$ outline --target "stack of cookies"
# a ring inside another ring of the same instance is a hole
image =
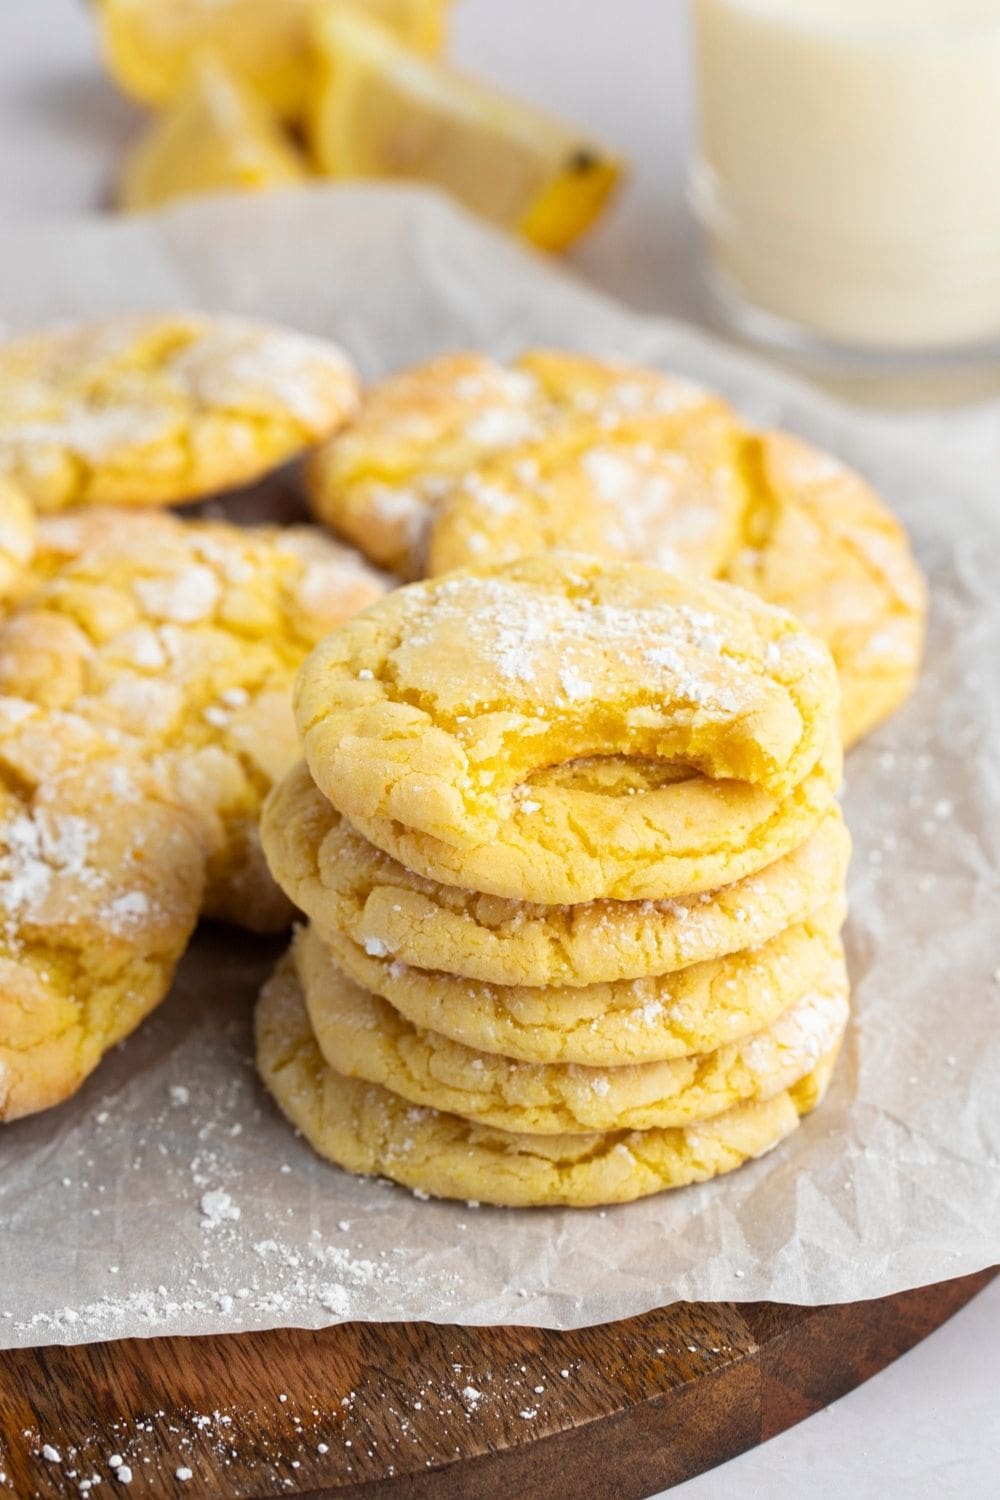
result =
[[[506,1204],[597,1204],[623,1201],[720,1174],[776,1145],[821,1098],[847,1022],[848,986],[840,940],[848,840],[834,797],[841,769],[836,671],[829,650],[786,613],[726,584],[683,578],[637,564],[554,553],[491,569],[451,573],[389,594],[326,638],[301,669],[294,707],[306,761],[272,791],[263,816],[262,841],[275,879],[309,919],[262,995],[257,1014],[258,1066],[281,1108],[320,1153],[352,1171],[385,1175],[421,1193]]]

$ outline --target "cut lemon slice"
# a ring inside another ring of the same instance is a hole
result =
[[[440,185],[484,217],[515,230],[548,249],[562,249],[586,229],[599,214],[620,175],[621,166],[612,154],[555,120],[403,47],[385,28],[352,9],[328,6],[313,16],[317,67],[306,132],[319,170],[337,177],[401,177]]]
[[[119,187],[119,206],[130,211],[152,208],[178,196],[229,189],[254,190],[301,180],[307,173],[306,161],[288,138],[277,119],[247,86],[239,82],[211,57],[200,58],[184,91],[151,123],[126,160]]]
[[[224,58],[229,70],[256,89],[269,105],[288,118],[301,113],[309,68],[308,19],[318,0],[97,0],[104,57],[110,73],[126,93],[147,104],[160,105],[172,99],[185,84],[193,60],[199,53],[212,52]],[[446,13],[452,0],[323,0],[323,5],[341,9],[351,4],[377,17],[411,47],[433,52],[442,46]]]

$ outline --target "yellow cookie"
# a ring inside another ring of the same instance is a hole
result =
[[[263,990],[255,1015],[258,1069],[280,1108],[319,1154],[356,1173],[389,1177],[419,1193],[512,1206],[592,1206],[622,1202],[720,1175],[775,1147],[821,1099],[836,1057],[828,1056],[799,1083],[767,1100],[740,1105],[701,1124],[679,1128],[562,1135],[514,1134],[413,1105],[384,1088],[343,1077],[325,1064],[310,1027],[301,987],[287,958]]]
[[[625,450],[596,439],[578,455],[560,455],[547,467],[508,461],[503,473],[465,476],[440,503],[424,547],[430,574],[489,561],[498,564],[536,553],[571,547],[601,555],[648,561],[735,583],[792,612],[830,647],[841,681],[843,738],[849,745],[890,715],[911,692],[922,656],[927,591],[902,527],[859,475],[788,434],[744,434],[738,449],[739,486],[725,470],[725,511],[711,500],[716,476],[693,494],[681,475],[672,492],[660,471],[678,456],[649,442]]]
[[[901,525],[860,476],[804,442],[785,434],[773,433],[747,439],[746,467],[750,489],[741,545],[727,562],[720,576],[790,610],[829,646],[840,676],[843,740],[850,745],[891,714],[910,694],[921,666],[927,606],[926,586]]]
[[[590,434],[541,458],[504,460],[457,478],[451,495],[441,503],[425,537],[425,574],[434,575],[457,568],[501,563],[542,551],[563,550],[642,561],[673,571],[688,571],[709,577],[720,574],[742,535],[743,496],[734,461],[737,448],[729,424],[691,424],[669,444],[618,432],[607,436]],[[719,457],[722,441],[732,456]]]
[[[720,400],[692,390],[653,370],[551,353],[534,353],[505,366],[472,355],[437,358],[375,386],[353,425],[313,457],[309,485],[318,514],[404,578],[510,560],[550,550],[573,550],[652,563],[740,584],[795,613],[830,646],[842,679],[844,740],[850,744],[892,712],[913,688],[922,653],[927,591],[903,529],[867,483],[832,458],[785,434],[758,434],[744,428]],[[665,416],[675,386],[674,411]]]
[[[36,523],[34,510],[27,498],[17,486],[0,474],[0,602],[17,593],[21,587],[35,550],[36,538]]]
[[[358,386],[351,366],[336,346],[287,329],[238,319],[179,313],[117,316],[95,323],[65,325],[0,345],[0,471],[18,483],[39,510],[50,511],[81,503],[174,504],[253,480],[336,430],[355,408]]]
[[[169,547],[176,535],[177,519],[171,512],[157,508],[127,508],[93,505],[73,508],[62,512],[40,515],[35,518],[32,555],[7,596],[14,601],[22,603],[72,561],[91,549],[142,545],[148,550],[154,550],[161,540]]]
[[[612,465],[627,465],[642,492],[627,517],[619,510],[617,521],[642,546],[645,560],[671,564],[674,552],[655,526],[666,496],[677,498],[677,515],[668,522],[711,564],[728,545],[740,518],[741,487],[736,466],[738,431],[725,403],[685,380],[609,361],[533,350],[507,366],[473,352],[445,355],[374,385],[352,426],[313,455],[307,469],[307,487],[317,516],[354,541],[371,559],[409,579],[428,572],[427,544],[439,509],[457,487],[466,486],[479,504],[503,514],[509,489],[515,496],[526,484],[557,485],[579,523],[565,538],[563,549],[590,550],[600,531],[588,514],[587,498],[600,511]],[[461,565],[504,559],[477,555],[475,538],[462,550]],[[573,481],[562,481],[563,467],[573,470]]]
[[[347,937],[309,927],[297,939],[297,963],[313,1008],[313,992],[319,995],[325,968],[334,971],[330,983],[340,984],[340,972],[362,989],[383,998],[410,1023],[475,1049],[533,1063],[571,1063],[590,1068],[663,1061],[712,1051],[769,1026],[831,968],[841,952],[837,935],[846,911],[841,898],[757,948],[744,950],[660,976],[579,986],[545,987],[487,985],[443,972],[416,969],[367,951]]]
[[[435,1108],[516,1133],[551,1134],[680,1126],[708,1118],[740,1102],[768,1097],[798,1082],[839,1040],[847,1020],[847,977],[839,944],[821,967],[815,986],[801,991],[770,1025],[708,1051],[650,1061],[618,1057],[609,1065],[526,1061],[471,1047],[409,1021],[388,1002],[357,986],[334,965],[319,940],[299,937],[293,954],[313,1031],[325,1060],[339,1073],[381,1085],[418,1105]],[[558,991],[549,1010],[548,1028],[558,1027]]]
[[[73,1093],[108,1048],[127,1035],[164,996],[199,914],[205,861],[197,830],[188,813],[166,799],[154,775],[76,716],[48,712],[19,699],[0,698],[0,1120],[8,1120],[51,1106]]]
[[[565,906],[545,906],[483,895],[420,878],[361,837],[319,792],[302,762],[269,794],[262,817],[261,837],[274,878],[329,943],[342,936],[365,951],[419,970],[432,970],[500,986],[585,986],[656,976],[763,943],[816,912],[842,890],[851,844],[837,803],[830,806],[807,841],[759,872],[713,892],[666,901],[601,901]]]
[[[50,712],[73,713],[93,728],[116,753],[135,754],[159,774],[171,795],[195,813],[209,865],[205,911],[264,931],[286,925],[291,910],[271,880],[259,848],[258,817],[264,794],[295,760],[298,748],[290,704],[292,678],[305,655],[336,623],[380,594],[384,582],[356,557],[314,529],[239,528],[222,523],[186,522],[160,514],[109,527],[104,543],[93,540],[93,521],[83,522],[84,550],[72,556],[78,520],[55,520],[67,561],[0,625],[0,692],[25,699]]]
[[[525,560],[504,569],[451,575],[396,591],[330,636],[311,654],[296,682],[296,717],[310,771],[322,791],[365,836],[420,874],[469,889],[545,903],[664,897],[710,889],[762,868],[806,838],[831,800],[840,772],[836,677],[828,651],[791,618],[741,592],[636,566],[554,554]]]

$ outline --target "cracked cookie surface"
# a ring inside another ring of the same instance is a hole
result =
[[[748,439],[745,462],[750,492],[740,544],[718,575],[788,609],[829,646],[836,664],[841,688],[841,722],[845,745],[852,744],[893,713],[912,691],[922,660],[927,610],[927,589],[903,527],[859,474],[788,433],[767,433]]]
[[[0,471],[15,481],[41,512],[87,503],[174,504],[252,480],[333,433],[356,407],[358,382],[348,361],[336,346],[284,328],[240,319],[178,314],[112,316],[100,322],[64,325],[0,344]]]
[[[52,520],[47,546],[61,545],[70,558],[0,625],[0,693],[31,702],[49,713],[71,714],[85,721],[114,754],[138,756],[161,779],[167,794],[194,814],[208,861],[205,912],[265,931],[288,922],[291,908],[270,879],[259,845],[258,818],[263,796],[297,758],[298,748],[290,703],[292,678],[308,650],[342,619],[380,594],[384,581],[355,555],[312,528],[241,528],[222,523],[188,522],[160,513],[109,526],[106,537],[74,555],[73,517]],[[92,539],[92,522],[86,521],[83,534]]]
[[[73,1092],[111,1046],[128,1034],[165,995],[200,911],[205,859],[194,818],[165,795],[162,784],[138,758],[129,756],[78,716],[49,711],[4,695],[0,699],[0,1120],[13,1119],[56,1104]]]
[[[632,476],[636,498],[627,516],[620,508],[613,521],[649,559],[667,567],[687,548],[709,568],[724,554],[740,520],[741,492],[735,464],[737,431],[732,413],[721,399],[682,379],[617,362],[541,350],[528,352],[506,366],[477,353],[448,354],[394,375],[370,388],[351,427],[312,456],[307,469],[307,487],[315,513],[380,564],[407,578],[493,559],[481,554],[471,527],[452,543],[438,533],[441,513],[460,489],[503,517],[508,489],[516,496],[532,484],[554,485],[568,531],[561,546],[586,551],[599,540],[607,509],[605,492],[620,471]]]
[[[830,1054],[796,1085],[766,1100],[735,1107],[699,1125],[659,1129],[549,1135],[511,1133],[407,1102],[383,1087],[343,1077],[325,1063],[310,1026],[302,990],[288,956],[263,989],[255,1014],[258,1069],[279,1107],[320,1155],[355,1173],[387,1177],[421,1194],[514,1206],[591,1206],[623,1202],[720,1175],[773,1148],[796,1128],[800,1117],[820,1102],[836,1057]]]
[[[312,459],[309,485],[318,515],[404,579],[504,561],[550,550],[576,550],[646,562],[734,582],[790,609],[829,644],[842,681],[842,734],[849,745],[892,712],[907,696],[920,669],[927,593],[903,528],[863,478],[804,442],[785,434],[751,432],[721,400],[653,369],[536,350],[506,366],[475,355],[444,356],[388,378],[370,391],[353,426]]]
[[[732,589],[631,564],[603,564],[585,556],[553,555],[529,558],[504,568],[454,574],[396,591],[329,636],[310,656],[296,680],[295,710],[307,762],[320,789],[367,838],[422,875],[469,889],[546,903],[665,897],[707,890],[760,869],[804,840],[830,802],[840,773],[836,675],[829,652],[788,614]]]
[[[543,905],[484,895],[419,877],[358,834],[319,791],[302,762],[270,792],[262,814],[261,835],[272,874],[325,940],[346,939],[370,954],[420,970],[437,971],[499,986],[583,986],[657,976],[768,941],[786,928],[809,917],[841,892],[851,844],[837,803],[832,803],[806,841],[756,874],[710,892],[663,901],[595,901],[572,905]]]

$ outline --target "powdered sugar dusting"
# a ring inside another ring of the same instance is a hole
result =
[[[169,413],[124,401],[112,407],[91,406],[83,401],[67,401],[56,417],[21,417],[12,433],[0,430],[0,447],[9,446],[17,451],[19,459],[31,471],[42,474],[52,466],[54,451],[66,449],[75,453],[92,465],[107,461],[112,455],[123,450],[147,448],[170,437],[172,421]],[[48,403],[48,392],[40,391],[38,405],[44,408]]]
[[[485,410],[471,420],[465,430],[465,438],[478,446],[489,448],[508,447],[530,439],[535,433],[535,420],[525,411],[514,408],[493,407]]]
[[[96,828],[76,814],[61,814],[42,809],[33,814],[27,811],[16,814],[0,828],[0,902],[9,928],[21,922],[39,918],[57,876],[85,888],[105,883],[106,876],[89,863],[89,854],[97,838]]]
[[[210,617],[220,597],[221,589],[216,573],[205,564],[193,563],[179,574],[147,579],[137,578],[132,588],[146,610],[156,619],[182,624],[205,620]]]
[[[750,704],[767,674],[766,641],[744,631],[743,650],[730,643],[730,623],[710,609],[663,601],[629,607],[525,587],[508,578],[441,579],[435,592],[427,626],[415,629],[399,652],[400,657],[436,648],[436,642],[462,636],[467,690],[488,692],[491,677],[521,688],[520,697],[534,704],[552,697],[567,704],[619,697],[623,663],[631,664],[644,693],[667,704],[682,701],[729,715]],[[782,640],[807,640],[803,632],[788,628]]]
[[[115,897],[109,904],[107,909],[109,917],[113,924],[124,925],[140,920],[148,916],[150,909],[150,899],[144,892],[134,891]]]
[[[684,454],[644,442],[616,447],[595,445],[582,456],[581,465],[597,499],[605,506],[604,528],[608,543],[620,556],[653,563],[673,571],[696,570],[710,558],[715,535],[723,532],[727,521],[727,488],[724,474],[698,475]]]
[[[849,1017],[846,990],[841,986],[811,991],[787,1010],[768,1031],[756,1034],[741,1044],[741,1053],[748,1066],[763,1077],[782,1067],[795,1069],[802,1073],[813,1067],[834,1047]]]
[[[257,453],[263,422],[272,428],[262,447],[293,448],[299,439],[292,425],[311,439],[326,436],[354,407],[357,397],[356,377],[342,352],[334,345],[282,328],[240,319],[153,315],[113,317],[101,322],[71,324],[6,346],[0,355],[3,400],[0,415],[0,455],[29,482],[50,490],[68,504],[90,480],[108,466],[132,466],[141,485],[140,463],[147,478],[183,499],[192,468],[207,462],[207,479],[225,482],[227,461],[237,478],[248,468],[265,468],[272,452]],[[210,425],[210,441],[199,444],[199,428]]]
[[[269,416],[275,407],[286,410],[310,430],[321,432],[330,424],[332,406],[334,416],[353,399],[353,375],[343,352],[326,342],[289,330],[230,319],[206,324],[201,334],[171,361],[171,375],[201,403],[224,408],[262,409]]]

